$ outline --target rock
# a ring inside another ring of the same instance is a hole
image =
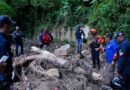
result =
[[[86,90],[93,90],[93,88],[91,87],[87,87]]]
[[[74,73],[78,74],[82,74],[85,75],[86,74],[85,70],[80,67],[75,67],[74,72]]]
[[[50,69],[46,72],[46,73],[51,76],[58,78],[59,78],[59,70],[54,68]]]
[[[84,54],[87,53],[87,50],[84,50],[80,53]]]
[[[102,84],[107,85],[109,85],[111,80],[113,79],[114,75],[114,70],[115,66],[108,64],[106,64],[103,69],[102,71],[103,81],[102,79]]]
[[[53,87],[55,88],[51,89],[52,90],[62,90],[58,87]]]
[[[92,76],[94,80],[102,80],[102,78],[101,74],[94,72],[92,72]]]
[[[65,44],[67,45],[64,45],[54,51],[54,54],[58,56],[66,56],[71,52],[71,48],[69,44]]]
[[[111,87],[110,87],[106,85],[103,85],[101,86],[102,90],[112,90]]]

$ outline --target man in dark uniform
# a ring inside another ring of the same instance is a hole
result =
[[[13,55],[11,51],[11,44],[10,40],[11,40],[9,37],[9,35],[11,27],[11,21],[9,17],[7,16],[2,15],[1,17],[0,15],[0,80],[7,81],[7,82],[11,83],[12,81],[12,69],[13,71],[12,64],[12,57]],[[1,84],[2,81],[0,83]]]
[[[92,35],[92,40],[89,46],[90,46],[92,59],[93,67],[94,69],[96,66],[96,64],[97,62],[98,70],[100,70],[100,60],[99,55],[100,57],[100,50],[99,52],[100,48],[100,42],[98,41],[97,34],[97,30],[96,32],[95,28],[93,32],[93,28],[91,31]]]
[[[16,30],[12,33],[12,35],[14,39],[16,47],[15,49],[16,55],[17,57],[19,55],[18,51],[20,50],[18,50],[20,46],[21,50],[21,54],[25,53],[24,52],[23,47],[23,33],[19,28],[19,26],[16,26]]]
[[[123,33],[122,32],[118,32],[116,38],[117,36],[117,41],[119,44],[118,52],[117,53],[118,57],[117,64],[117,71],[118,75],[123,77],[123,81],[122,88],[124,88],[120,90],[130,90],[130,42],[126,39],[125,38]]]

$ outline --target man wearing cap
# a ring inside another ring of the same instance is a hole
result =
[[[111,33],[107,33],[106,36],[106,44],[104,48],[101,50],[104,50],[105,54],[106,63],[103,69],[103,76],[104,80],[103,78],[103,84],[109,86],[110,82],[113,78],[113,74],[115,69],[115,65],[111,62],[114,60],[114,55],[117,51],[118,45],[115,41],[116,40],[112,39],[112,34]]]
[[[119,47],[117,53],[118,57],[117,64],[117,71],[118,75],[123,77],[123,86],[122,84],[123,89],[120,90],[130,90],[130,43],[126,38],[125,40],[124,33],[120,32],[118,32],[116,37],[118,44],[119,42]]]
[[[7,16],[2,15],[1,17],[0,15],[0,85],[1,83],[1,82],[6,81],[11,82],[12,80],[12,72],[13,68],[12,67],[12,57],[13,55],[11,51],[11,44],[9,36],[10,31],[11,27],[11,21],[9,17]],[[1,77],[2,76],[4,77]]]
[[[106,40],[107,42],[105,46],[105,52],[106,62],[109,64],[111,64],[114,59],[114,55],[117,51],[118,45],[115,41],[115,40],[112,39],[112,34],[111,33],[107,33],[106,36]]]

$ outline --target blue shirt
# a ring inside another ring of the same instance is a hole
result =
[[[110,64],[111,64],[112,61],[115,53],[117,52],[118,45],[114,39],[112,40],[106,44],[105,48],[105,52],[106,62]]]

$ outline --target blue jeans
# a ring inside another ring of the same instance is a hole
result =
[[[81,53],[82,45],[83,40],[81,39],[77,39],[76,42],[76,48],[78,53]]]

